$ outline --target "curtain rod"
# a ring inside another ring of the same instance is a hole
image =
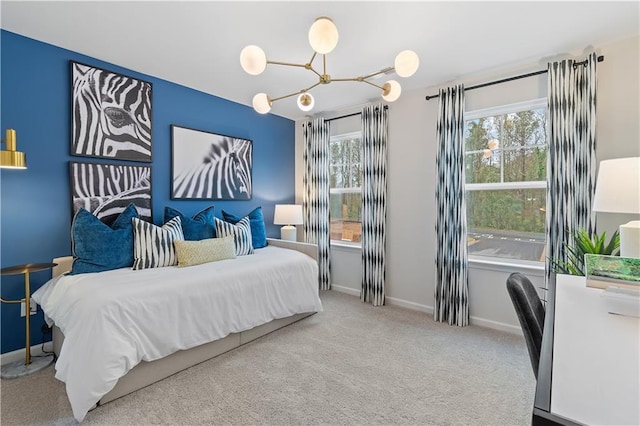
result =
[[[480,88],[498,84],[512,81],[533,76],[543,74],[548,72],[548,69],[538,71],[520,75],[507,78],[490,82],[480,84],[463,89],[467,91]],[[574,62],[572,66],[586,65],[587,60],[579,62]],[[439,93],[434,95],[428,95],[424,97],[427,101],[431,99],[439,96]],[[597,57],[597,62],[603,62],[605,57],[601,55]]]
[[[361,115],[361,112],[355,112],[357,113],[353,113],[335,117],[327,119],[325,119],[325,122],[329,122],[334,120],[346,118],[354,116]],[[388,105],[384,105],[383,107],[386,111],[389,107]],[[305,122],[301,125],[304,126]]]
[[[358,115],[361,115],[361,112],[355,112],[357,113],[353,113],[340,116],[327,119],[324,120],[326,121],[332,121],[334,120],[346,118]],[[384,104],[383,109],[387,110],[388,109],[388,105],[385,105]]]

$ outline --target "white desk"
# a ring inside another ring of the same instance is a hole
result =
[[[556,279],[550,412],[568,419],[590,425],[640,425],[640,318],[609,314],[605,305],[605,300],[601,297],[603,290],[586,287],[584,277],[557,275]]]

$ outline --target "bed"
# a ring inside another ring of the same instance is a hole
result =
[[[57,258],[53,278],[34,293],[33,298],[43,309],[47,322],[54,327],[54,350],[57,356],[56,378],[64,382],[75,419],[82,421],[90,409],[153,383],[188,367],[204,361],[322,310],[317,281],[316,245],[270,240],[268,246],[251,255],[184,268],[170,267],[133,271],[127,268],[90,274],[63,275],[70,267],[71,258]]]

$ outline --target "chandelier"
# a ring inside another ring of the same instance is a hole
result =
[[[248,45],[241,51],[240,62],[243,69],[250,75],[258,75],[262,73],[268,64],[305,68],[318,76],[318,82],[300,90],[283,96],[272,98],[265,93],[258,93],[253,97],[252,104],[256,112],[263,114],[269,113],[273,102],[298,95],[297,104],[302,111],[310,111],[314,106],[315,100],[309,91],[322,84],[351,81],[365,83],[377,88],[381,91],[382,98],[389,103],[398,99],[401,93],[401,86],[396,80],[389,80],[380,86],[370,81],[374,77],[394,71],[399,77],[410,77],[417,71],[419,64],[418,54],[410,50],[404,50],[396,56],[393,67],[389,67],[366,75],[349,78],[332,78],[327,72],[326,55],[336,47],[339,38],[337,28],[331,19],[327,17],[319,17],[314,21],[309,30],[308,36],[309,42],[314,52],[309,62],[302,64],[267,60],[265,53],[260,47],[253,45]],[[313,63],[318,55],[322,55],[322,73],[315,69]]]

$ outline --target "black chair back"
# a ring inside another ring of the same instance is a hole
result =
[[[529,279],[525,276],[519,273],[512,273],[507,280],[507,289],[513,304],[525,338],[534,374],[537,379],[545,316],[545,309],[535,288]]]

